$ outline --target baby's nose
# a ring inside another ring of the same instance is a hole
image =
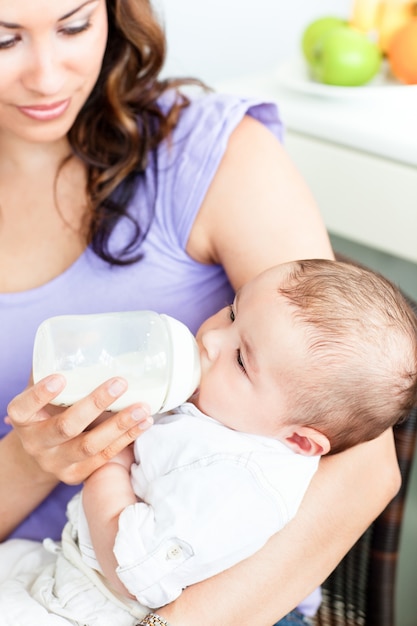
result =
[[[215,361],[219,355],[220,349],[220,335],[219,331],[213,330],[209,330],[202,335],[201,340],[208,357],[210,361]]]

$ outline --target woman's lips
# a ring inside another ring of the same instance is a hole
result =
[[[28,117],[35,120],[40,121],[48,121],[53,120],[61,116],[65,112],[68,107],[70,103],[70,99],[66,99],[66,100],[46,105],[22,106],[18,107],[19,111]]]

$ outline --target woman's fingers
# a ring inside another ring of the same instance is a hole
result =
[[[95,429],[99,429],[103,424],[81,435],[75,443],[79,446],[76,455],[79,460],[65,466],[59,475],[60,480],[69,484],[77,484],[83,481],[97,469],[118,454],[130,444],[138,438],[142,432],[152,424],[152,420],[149,416],[144,422],[139,422],[126,431],[122,432],[118,438],[109,440],[107,432],[104,436],[102,432],[99,437]],[[108,418],[107,422],[110,428],[113,429],[112,422],[116,416]],[[112,437],[114,432],[112,429],[111,435]]]
[[[104,383],[87,396],[73,405],[62,410],[55,415],[54,424],[54,429],[50,428],[48,430],[49,439],[46,443],[50,446],[58,445],[73,439],[90,427],[95,420],[127,389],[127,382],[123,379],[115,378]],[[131,426],[135,423],[132,421]]]
[[[125,379],[114,378],[104,383],[85,398],[70,407],[55,407],[49,404],[62,390],[65,385],[65,378],[60,375],[54,375],[46,378],[34,385],[26,389],[9,403],[8,410],[8,417],[10,422],[15,428],[24,427],[29,430],[31,426],[39,426],[39,422],[47,421],[49,423],[44,425],[44,435],[43,446],[49,446],[58,445],[75,437],[82,432],[128,388]],[[35,428],[35,432],[40,432]]]
[[[104,421],[90,429],[85,431],[71,440],[74,448],[73,453],[75,462],[81,462],[89,458],[100,457],[105,462],[120,452],[125,446],[130,444],[135,439],[152,424],[152,419],[146,407],[139,405],[135,405],[114,414],[110,413],[106,414]]]
[[[29,387],[12,399],[7,408],[8,414],[8,420],[14,427],[24,426],[49,416],[43,416],[42,410],[60,393],[65,386],[65,378],[60,375],[52,375]]]
[[[60,480],[72,484],[80,482],[137,438],[142,432],[153,423],[147,405],[134,405],[117,413],[102,414],[128,388],[125,379],[114,378],[101,385],[88,396],[70,407],[55,407],[49,404],[65,385],[64,377],[55,375],[46,378],[24,391],[10,402],[8,420],[15,428],[27,453],[34,458],[43,470],[54,475]]]

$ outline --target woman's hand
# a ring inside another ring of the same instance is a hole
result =
[[[11,401],[8,407],[7,421],[13,426],[27,455],[35,460],[42,471],[68,484],[78,484],[131,443],[152,423],[148,407],[140,404],[134,405],[115,414],[109,412],[106,419],[97,420],[112,402],[126,391],[128,385],[124,379],[114,378],[101,385],[88,396],[68,408],[56,407],[49,404],[65,387],[65,377],[58,375],[52,375],[29,387]]]

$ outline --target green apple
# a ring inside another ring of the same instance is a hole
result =
[[[346,25],[334,27],[328,30],[316,41],[312,51],[312,58],[309,64],[313,78],[322,83],[338,86],[361,86],[370,81],[378,72],[381,66],[382,54],[377,44],[369,39],[367,35]]]
[[[325,16],[327,17],[322,17],[315,20],[308,25],[304,31],[302,36],[301,45],[304,56],[308,63],[311,63],[314,55],[314,48],[316,41],[320,38],[329,30],[337,26],[341,26],[345,25],[345,21],[340,18],[331,16]]]

